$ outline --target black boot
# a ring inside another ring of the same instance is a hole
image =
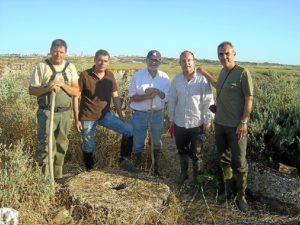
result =
[[[158,177],[159,175],[160,177],[159,166],[159,162],[160,150],[154,150],[154,160],[153,171],[153,175]]]
[[[94,165],[94,158],[93,153],[91,153],[83,151],[83,158],[86,169],[88,171],[92,169],[93,169]]]
[[[135,172],[142,172],[142,152],[141,152],[134,154],[134,153],[132,154],[131,159],[135,169]]]
[[[120,157],[120,162],[125,158],[130,158],[132,152],[133,144],[133,136],[131,136],[127,137],[123,135],[122,137],[121,144],[120,155],[121,159]]]
[[[133,146],[133,136],[127,137],[123,135],[122,138],[121,142],[120,157],[121,155],[119,163],[120,167],[121,168],[130,172],[137,172],[136,168],[135,168],[131,159],[131,155]]]
[[[182,185],[187,178],[188,180],[188,155],[184,154],[180,154],[180,166],[181,170],[180,175],[176,180],[176,183],[180,185]]]
[[[203,173],[203,167],[204,169],[203,160],[197,159],[198,160],[194,160],[193,163],[193,180],[195,185],[198,185],[197,177]]]

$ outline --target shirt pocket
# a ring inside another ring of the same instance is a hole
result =
[[[225,90],[230,92],[240,90],[241,88],[240,84],[236,82],[232,82],[227,84],[226,84],[224,88]]]
[[[199,97],[201,93],[201,85],[197,84],[192,84],[188,86],[188,96],[194,96],[194,97],[198,95]]]

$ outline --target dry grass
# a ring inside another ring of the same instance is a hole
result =
[[[178,207],[176,198],[169,187],[160,182],[148,179],[150,177],[133,177],[128,173],[116,170],[96,171],[86,173],[82,173],[73,178],[68,181],[68,187],[70,194],[70,209],[72,216],[77,222],[82,221],[92,224],[101,224],[105,225],[112,224],[116,225],[127,224],[158,224],[162,225],[173,224],[179,224],[181,213]]]
[[[29,155],[24,148],[24,144],[22,141],[14,145],[8,146],[0,143],[0,207],[7,207],[17,209],[21,216],[20,222],[23,224],[42,224],[46,217],[53,202],[54,198],[54,193],[48,180],[42,175],[40,170],[28,156]]]

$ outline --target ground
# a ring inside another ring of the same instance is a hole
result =
[[[278,207],[269,202],[255,199],[253,196],[248,196],[248,202],[250,207],[250,211],[246,213],[239,212],[234,203],[230,202],[222,205],[216,202],[217,192],[214,183],[208,182],[204,183],[200,186],[195,186],[192,179],[192,174],[191,163],[190,161],[189,176],[190,177],[183,186],[179,186],[174,182],[180,173],[179,158],[175,147],[174,140],[166,137],[164,140],[165,145],[163,155],[161,160],[162,170],[162,179],[152,178],[158,181],[167,184],[175,194],[178,200],[186,222],[184,223],[187,225],[214,224],[230,224],[234,225],[251,224],[267,225],[276,224],[288,224],[286,225],[300,224],[300,218],[299,214],[295,213],[287,207]],[[69,169],[67,176],[71,176],[81,171],[69,165],[66,165]]]

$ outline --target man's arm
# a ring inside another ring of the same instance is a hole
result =
[[[44,87],[40,86],[39,87],[29,86],[29,93],[30,95],[39,96],[43,95],[52,91],[58,92],[60,88],[56,83],[52,81],[51,83],[50,81],[48,85]]]
[[[78,96],[80,92],[79,86],[78,84],[78,80],[76,80],[71,82],[71,85],[65,84],[64,82],[58,81],[53,81],[56,85],[64,90],[68,95],[73,96]]]
[[[244,110],[243,115],[241,119],[242,120],[244,121],[249,119],[250,118],[251,110],[252,112],[253,100],[253,96],[246,96],[245,99]]]
[[[52,91],[52,90],[49,86],[43,87],[37,87],[29,86],[29,94],[32,95],[36,96],[40,96],[47,93]]]
[[[146,94],[140,95],[136,94],[130,97],[130,101],[135,102],[140,102],[146,100],[153,99],[156,95],[156,93],[149,93],[151,94]]]
[[[197,70],[197,72],[199,72],[204,75],[211,84],[212,86],[216,88],[217,83],[217,79],[213,77],[210,73],[203,68],[202,67],[198,67]]]
[[[113,91],[115,92],[112,92],[112,95],[113,103],[115,107],[117,113],[120,119],[123,120],[125,119],[122,112],[121,105],[121,98],[119,96],[117,91]]]
[[[253,100],[253,96],[245,96],[244,110],[243,113],[240,124],[238,125],[236,133],[237,134],[239,139],[240,139],[246,136],[247,132],[247,124],[250,117],[250,114],[252,110]]]
[[[78,110],[79,106],[79,96],[76,96],[72,98],[73,104],[73,113],[75,121],[75,126],[78,132],[81,132],[82,128],[81,120],[80,122],[79,120],[79,116],[78,118],[79,112]]]

